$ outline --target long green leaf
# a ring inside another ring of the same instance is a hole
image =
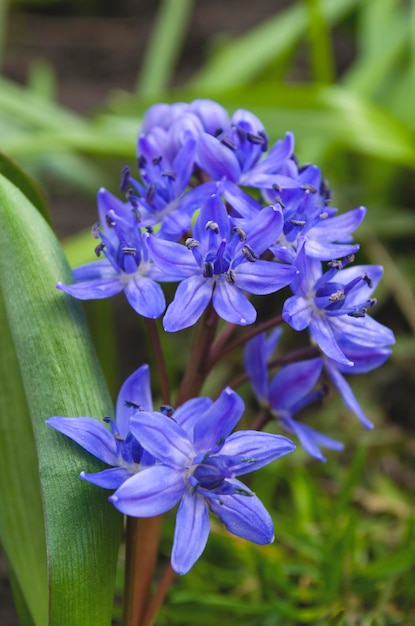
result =
[[[2,269],[0,283],[36,441],[45,519],[49,574],[49,624],[56,626],[104,626],[111,622],[116,563],[122,518],[108,503],[107,493],[78,479],[80,470],[95,471],[103,466],[75,444],[46,426],[45,421],[51,415],[91,415],[99,418],[111,413],[111,402],[96,359],[84,318],[79,303],[55,289],[56,281],[70,281],[70,271],[58,242],[44,220],[20,191],[4,178],[0,176],[0,215],[2,226],[0,234],[0,260]],[[18,447],[13,464],[20,463]]]
[[[9,329],[3,300],[0,296],[0,318],[1,338],[0,364],[0,540],[6,555],[9,569],[22,596],[36,626],[43,626],[47,623],[48,601],[46,547],[39,476],[37,468],[37,457],[32,427],[12,338]]]

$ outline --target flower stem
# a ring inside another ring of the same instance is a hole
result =
[[[170,387],[166,365],[156,321],[151,319],[146,319],[147,328],[149,335],[155,360],[161,391],[162,400],[164,404],[170,404],[171,400]]]
[[[223,347],[223,342],[220,338],[212,347],[209,360],[205,369],[205,372],[209,372],[217,362],[223,358],[224,356],[238,347],[244,344],[249,340],[259,334],[277,326],[283,323],[283,319],[281,315],[275,317],[252,328],[248,331],[238,337],[231,343],[225,347]]]
[[[143,619],[143,626],[152,626],[154,620],[168,590],[176,575],[176,574],[169,563],[165,570],[164,574],[159,584],[156,592],[151,602],[148,607]]]
[[[210,302],[210,304],[196,327],[196,331],[189,360],[176,399],[176,406],[180,406],[184,402],[189,399],[198,395],[203,385],[208,371],[206,368],[207,356],[214,339],[219,319]]]
[[[144,613],[148,602],[157,556],[162,516],[150,518],[139,518],[127,517],[126,565],[126,574],[123,619],[123,626],[142,626]]]

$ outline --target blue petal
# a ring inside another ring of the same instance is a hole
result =
[[[266,401],[268,396],[268,377],[266,345],[266,337],[265,333],[261,333],[247,342],[244,352],[244,363],[246,372],[248,376],[257,399],[261,402]]]
[[[193,439],[194,428],[201,415],[211,407],[214,401],[207,397],[200,397],[198,398],[194,398],[187,401],[176,410],[173,417],[176,422],[187,434],[192,441]]]
[[[214,180],[220,180],[225,177],[233,182],[238,182],[241,171],[237,158],[230,148],[227,147],[214,137],[206,133],[202,133],[198,138],[197,147],[197,155],[196,159],[199,166]]]
[[[261,210],[259,214],[252,218],[246,226],[247,241],[259,257],[271,244],[273,244],[280,237],[284,222],[282,210],[279,206],[268,206]]]
[[[159,284],[147,277],[143,276],[137,276],[128,280],[125,289],[125,294],[129,303],[135,311],[146,318],[155,319],[161,316],[165,309],[166,304],[163,291]]]
[[[199,268],[192,253],[183,245],[178,243],[160,239],[158,237],[147,235],[146,241],[154,263],[168,276],[170,276],[172,281],[179,280],[186,278],[194,274]]]
[[[332,439],[320,433],[309,426],[298,422],[290,418],[286,417],[281,420],[281,423],[291,432],[297,436],[302,446],[306,452],[315,458],[323,462],[327,460],[317,446],[321,446],[338,451],[343,450],[344,446],[342,443]]]
[[[130,431],[146,451],[153,455],[156,459],[173,468],[178,469],[188,467],[195,454],[193,446],[185,431],[172,419],[160,413],[155,413],[137,412],[130,418]]]
[[[238,286],[243,290],[256,295],[263,295],[273,293],[286,286],[291,282],[297,273],[297,269],[294,266],[265,260],[256,260],[258,261],[242,263],[235,268],[236,281]]]
[[[261,545],[271,543],[274,539],[274,531],[272,519],[262,503],[254,493],[250,496],[234,494],[232,495],[224,495],[217,498],[209,498],[209,505],[213,513],[217,515],[220,520],[231,533],[248,540]],[[242,491],[247,492],[246,485],[235,479],[228,479],[228,481]]]
[[[196,114],[201,121],[206,132],[214,136],[218,130],[227,128],[229,121],[228,115],[225,109],[216,102],[209,99],[194,99],[189,106],[189,110]]]
[[[56,287],[74,297],[82,300],[99,299],[110,297],[119,293],[123,290],[124,286],[122,282],[114,272],[113,278],[99,278],[92,280],[71,285],[66,285],[61,282],[57,283]]]
[[[262,432],[252,431],[239,431],[229,436],[220,451],[220,456],[226,456],[233,457],[234,461],[229,470],[235,475],[242,475],[256,470],[266,465],[274,460],[291,452],[295,449],[294,443],[286,437]]]
[[[363,318],[354,318],[346,315],[339,318],[332,318],[331,322],[336,335],[336,339],[340,346],[344,345],[353,344],[374,348],[383,346],[392,345],[396,342],[393,331],[367,315]]]
[[[228,322],[244,326],[255,322],[258,313],[248,299],[236,285],[232,285],[224,280],[218,280],[213,295],[213,305],[215,310],[221,318]]]
[[[122,484],[109,499],[116,508],[124,514],[136,517],[152,517],[164,513],[174,507],[181,498],[185,489],[183,473],[162,465],[156,465],[145,469],[134,475]]]
[[[150,383],[150,377],[149,366],[146,364],[139,368],[125,380],[121,388],[117,399],[116,410],[116,423],[119,431],[123,438],[127,436],[129,429],[130,417],[135,408],[127,405],[132,402],[146,411],[153,411]]]
[[[296,295],[287,299],[284,304],[282,315],[285,322],[286,322],[296,330],[299,331],[303,330],[309,326],[311,319],[312,310],[306,299],[301,296]]]
[[[71,439],[90,453],[99,459],[110,465],[118,465],[118,459],[116,442],[110,431],[99,421],[93,418],[87,417],[60,417],[56,416],[48,419],[46,423],[53,428]]]
[[[310,332],[313,338],[323,352],[328,356],[338,362],[348,365],[353,365],[353,362],[346,357],[340,348],[333,331],[333,327],[329,320],[324,317],[320,317],[316,315],[310,320]]]
[[[174,571],[182,575],[188,572],[203,552],[205,548],[210,530],[209,515],[208,507],[203,498],[192,494],[186,491],[181,502],[177,512],[173,546],[171,558],[171,563]]]
[[[335,365],[335,363],[326,363],[326,369],[333,383],[342,397],[345,406],[357,416],[365,428],[369,429],[373,429],[374,426],[372,422],[366,417],[351,388],[345,379],[338,370]]]
[[[164,329],[168,332],[175,332],[193,325],[200,317],[208,305],[212,295],[213,281],[205,278],[200,275],[195,275],[184,280],[179,284],[173,301],[169,306],[163,319],[163,323]]]
[[[116,467],[108,469],[95,473],[91,473],[81,472],[80,477],[81,478],[93,484],[102,488],[114,490],[119,488],[126,480],[130,478],[132,474],[126,468],[120,467]]]
[[[309,393],[319,380],[322,368],[322,358],[315,358],[290,364],[282,368],[273,378],[269,388],[269,400],[272,407],[277,410],[288,410],[302,398]]]
[[[219,397],[204,414],[202,414],[195,426],[194,433],[194,444],[198,452],[210,451],[222,445],[226,439],[238,422],[244,409],[244,404],[239,395],[229,388],[226,388]]]

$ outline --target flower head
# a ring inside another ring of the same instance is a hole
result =
[[[144,235],[141,231],[134,212],[106,190],[102,188],[98,194],[99,222],[92,232],[96,238],[101,240],[95,249],[97,255],[106,257],[73,269],[74,285],[67,285],[59,282],[56,287],[75,297],[83,300],[107,298],[124,291],[128,301],[137,313],[149,318],[158,318],[165,310],[165,299],[162,289],[156,280],[169,280],[169,277],[162,276],[149,257]]]
[[[303,330],[309,328],[312,338],[326,356],[346,366],[352,366],[353,362],[345,353],[358,344],[367,348],[369,352],[375,347],[386,346],[394,343],[394,336],[392,331],[367,315],[367,310],[377,302],[371,296],[383,273],[382,267],[369,265],[344,268],[352,259],[346,258],[342,261],[332,262],[329,270],[323,274],[321,262],[306,255],[305,246],[301,245],[296,262],[300,274],[292,281],[291,288],[295,295],[287,299],[283,309],[283,319],[296,330]]]
[[[295,267],[259,258],[282,229],[283,220],[280,208],[269,206],[247,223],[245,229],[241,228],[236,220],[232,221],[221,198],[214,193],[203,205],[194,227],[192,237],[187,240],[185,245],[163,241],[154,237],[148,237],[148,246],[154,260],[162,272],[172,274],[176,271],[177,277],[182,279],[173,301],[168,308],[163,321],[165,330],[172,332],[188,327],[197,321],[212,299],[213,306],[219,316],[229,322],[241,325],[252,324],[256,318],[256,310],[244,293],[265,294],[274,292],[288,284],[297,272]]]
[[[200,398],[185,404],[176,411],[171,418],[159,413],[136,413],[130,424],[133,433],[145,449],[157,459],[158,463],[145,469],[127,481],[110,497],[110,501],[124,514],[140,517],[151,517],[167,511],[180,502],[177,514],[171,565],[178,573],[183,574],[189,570],[204,550],[209,532],[209,510],[217,515],[230,532],[261,545],[273,541],[273,524],[269,515],[256,495],[235,477],[256,470],[277,458],[294,450],[294,444],[285,437],[252,431],[241,431],[230,434],[240,418],[243,410],[243,403],[240,397],[230,389],[226,389],[215,402]],[[194,403],[203,400],[207,403],[202,411]]]

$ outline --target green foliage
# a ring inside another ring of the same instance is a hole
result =
[[[330,455],[326,465],[308,462],[301,453],[257,474],[250,484],[274,514],[277,540],[272,546],[256,547],[230,536],[216,524],[204,556],[189,575],[176,581],[158,618],[158,625],[236,623],[242,626],[293,626],[300,624],[383,626],[414,623],[413,590],[415,583],[414,528],[411,495],[415,481],[409,397],[391,397],[393,386],[403,371],[410,381],[415,382],[414,210],[415,128],[415,1],[392,0],[300,0],[244,33],[216,45],[203,68],[182,89],[170,88],[191,17],[192,2],[183,0],[178,11],[172,1],[163,2],[139,76],[136,94],[111,93],[96,113],[83,117],[65,109],[54,100],[56,74],[46,63],[33,66],[27,87],[0,77],[0,127],[3,151],[31,173],[48,190],[52,175],[92,197],[100,183],[115,190],[120,165],[134,161],[136,134],[143,112],[152,102],[214,97],[230,111],[245,107],[257,113],[275,140],[288,130],[295,131],[299,161],[316,161],[330,180],[338,208],[368,205],[368,216],[357,237],[362,243],[361,261],[383,264],[386,276],[379,294],[378,316],[397,330],[398,342],[392,363],[354,387],[378,429],[365,435],[337,402],[313,417],[332,428],[332,435],[348,443],[344,455]],[[53,624],[109,624],[119,521],[101,493],[74,479],[80,469],[90,470],[97,465],[75,446],[44,427],[45,418],[54,414],[101,416],[112,411],[78,304],[54,290],[54,283],[69,275],[59,247],[33,206],[47,218],[43,195],[14,162],[1,154],[0,171],[13,185],[0,178],[2,345],[0,357],[0,533],[23,626],[43,626],[46,622],[48,588],[45,541],[50,551],[49,576]],[[63,242],[71,266],[92,260],[93,244],[86,230]],[[98,352],[113,364],[114,352],[106,352],[113,328],[110,315],[91,312]],[[341,74],[338,68],[337,36],[341,35],[356,52]],[[167,558],[171,545],[173,518],[171,514],[166,518],[162,548]],[[310,63],[302,69],[301,82],[290,81],[300,50]],[[169,372],[176,381],[175,369],[185,355],[179,343],[172,352]],[[39,494],[42,490],[48,532],[46,539]],[[389,408],[402,406],[404,426]],[[0,34],[5,32],[6,11],[0,14]],[[100,566],[87,561],[91,550]],[[113,387],[114,370],[105,372]],[[109,184],[104,175],[113,168]]]

